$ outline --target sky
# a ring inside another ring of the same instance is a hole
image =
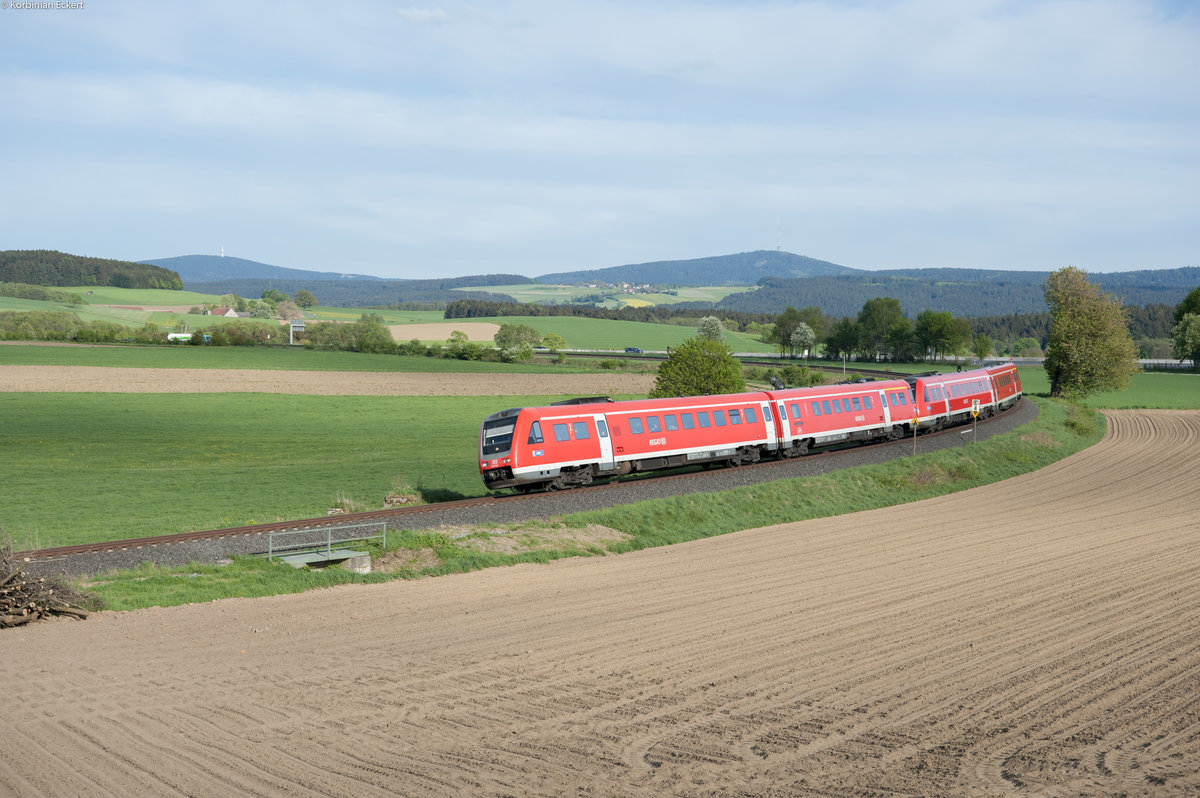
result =
[[[86,0],[75,9],[6,0],[0,6],[0,249],[55,249],[79,255],[134,260],[221,253],[286,267],[412,279],[510,272],[525,275],[777,249],[863,269],[941,267],[1046,270],[1072,265],[1094,272],[1200,266],[1200,5],[1186,0],[925,0],[606,2],[522,0],[487,2],[138,2]]]

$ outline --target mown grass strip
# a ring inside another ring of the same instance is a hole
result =
[[[1009,433],[958,448],[814,477],[784,480],[712,494],[696,494],[571,515],[551,521],[540,536],[518,524],[454,534],[412,530],[388,534],[388,553],[410,555],[411,562],[390,573],[356,575],[336,567],[304,572],[257,557],[237,558],[232,566],[191,565],[178,568],[145,567],[141,570],[105,575],[84,585],[113,609],[165,606],[236,596],[263,596],[349,583],[369,583],[467,572],[486,568],[634,550],[698,539],[741,530],[897,505],[984,485],[1032,471],[1075,453],[1101,439],[1105,429],[1105,418],[1091,410],[1039,398],[1040,418]],[[617,539],[602,545],[578,542],[572,531],[591,526],[607,527]],[[511,543],[504,552],[489,549],[488,540],[497,536],[505,536]],[[554,543],[556,531],[561,530],[561,543]],[[374,555],[385,554],[373,544]]]

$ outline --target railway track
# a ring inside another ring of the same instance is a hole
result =
[[[267,552],[267,535],[277,531],[308,530],[318,533],[325,529],[380,522],[396,528],[427,529],[462,523],[484,524],[557,516],[580,510],[612,506],[681,493],[724,490],[739,485],[820,473],[908,455],[914,445],[911,437],[895,441],[834,447],[793,459],[769,460],[739,467],[705,470],[698,467],[649,475],[635,475],[561,492],[499,494],[447,502],[226,528],[32,550],[15,553],[35,564],[66,563],[81,556],[91,558],[88,562],[99,562],[105,553],[128,552],[146,553],[145,560],[161,561],[154,553],[206,541],[239,553]],[[961,425],[919,435],[922,451],[956,446],[963,433],[971,430],[970,425]],[[994,417],[977,422],[984,438],[1022,422],[1019,409],[1034,407],[1024,401]],[[69,569],[75,572],[94,572],[95,565]]]

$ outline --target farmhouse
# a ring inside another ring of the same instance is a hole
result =
[[[204,315],[218,316],[232,318],[248,318],[252,317],[252,313],[238,313],[235,309],[226,307],[219,307],[205,311]]]

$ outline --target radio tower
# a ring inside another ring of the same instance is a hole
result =
[[[777,252],[782,252],[781,241],[781,225],[777,224]]]

